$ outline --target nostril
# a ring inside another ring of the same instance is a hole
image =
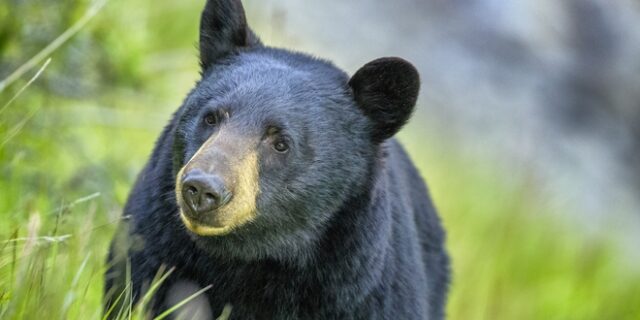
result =
[[[194,186],[191,182],[189,182],[184,185],[182,193],[183,194],[183,198],[188,206],[192,211],[196,211],[198,208],[200,202],[199,199],[199,192],[198,188]]]
[[[218,202],[219,198],[217,195],[209,192],[207,194],[206,192],[204,196],[206,197],[207,201],[214,203]]]
[[[213,210],[218,208],[220,205],[220,197],[217,193],[213,192],[208,192],[204,194],[204,201],[203,201],[205,205],[209,210]]]

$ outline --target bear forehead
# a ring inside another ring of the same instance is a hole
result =
[[[277,94],[290,93],[312,93],[329,94],[342,93],[347,86],[348,77],[344,72],[326,61],[302,54],[286,52],[276,49],[267,48],[262,50],[243,52],[228,57],[226,61],[215,66],[204,76],[203,83],[207,86],[220,89],[244,87],[244,90],[262,90],[266,89]]]
[[[344,112],[345,106],[351,104],[346,87],[346,76],[342,71],[323,61],[303,56],[279,56],[269,52],[265,53],[257,53],[251,52],[239,54],[229,58],[226,62],[215,66],[205,74],[188,101],[188,105],[216,107],[225,107],[236,111],[247,110],[258,111],[281,110],[285,107],[288,112],[301,111],[331,112],[331,109],[337,108]],[[312,63],[300,64],[305,60],[312,61]]]

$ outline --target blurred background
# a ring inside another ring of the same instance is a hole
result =
[[[640,3],[636,0],[400,0],[304,1],[282,0],[244,0],[250,24],[266,44],[312,53],[331,60],[351,74],[368,61],[383,56],[400,56],[416,64],[422,76],[422,89],[416,114],[400,136],[428,184],[446,228],[454,273],[448,308],[449,319],[640,319],[640,84]],[[3,0],[0,4],[0,290],[0,319],[100,319],[104,257],[131,185],[144,164],[159,133],[198,77],[197,30],[202,1],[134,0]]]

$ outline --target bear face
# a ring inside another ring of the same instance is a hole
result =
[[[320,234],[322,226],[347,198],[351,191],[363,188],[374,148],[368,136],[369,123],[361,110],[357,108],[347,85],[348,79],[344,73],[325,62],[302,56],[296,58],[309,60],[298,67],[286,60],[292,57],[276,50],[264,48],[227,57],[224,64],[212,66],[185,101],[179,113],[175,134],[174,165],[176,172],[176,195],[184,223],[204,248],[217,248],[221,246],[210,243],[221,238],[228,245],[236,238],[239,242],[230,251],[238,252],[251,246],[253,251],[263,252],[269,248],[278,248],[290,241],[298,246],[313,240],[310,234]],[[194,175],[215,180],[222,186],[221,204],[214,209],[197,212],[189,203],[188,187]],[[254,248],[260,242],[261,250]]]
[[[176,198],[182,221],[195,242],[204,250],[224,256],[249,260],[267,257],[285,259],[292,257],[302,258],[312,252],[309,247],[322,235],[323,227],[351,197],[371,185],[372,167],[377,158],[380,145],[399,130],[411,115],[418,94],[419,80],[417,72],[411,64],[399,58],[382,58],[366,64],[351,78],[330,63],[301,54],[263,46],[247,25],[240,1],[208,1],[202,16],[200,31],[200,49],[202,77],[176,114],[173,153]]]

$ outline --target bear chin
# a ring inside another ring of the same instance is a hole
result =
[[[301,266],[308,265],[313,259],[314,246],[318,241],[318,237],[309,236],[301,237],[295,234],[288,234],[276,232],[264,232],[265,227],[253,220],[244,225],[232,228],[227,232],[214,236],[200,235],[190,230],[185,230],[198,248],[208,255],[225,260],[235,260],[248,262],[262,260],[272,260],[282,262],[288,265],[296,265]]]
[[[186,217],[182,210],[180,210],[180,217],[183,223],[188,230],[196,235],[203,237],[222,236],[226,235],[232,232],[234,228],[233,226],[210,226],[190,219]]]

